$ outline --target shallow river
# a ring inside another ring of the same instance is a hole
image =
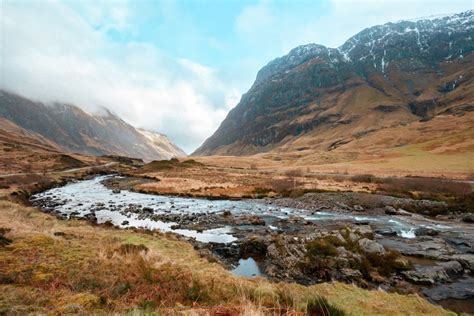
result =
[[[45,211],[66,219],[71,217],[95,219],[98,223],[110,222],[116,226],[123,228],[131,227],[160,230],[164,232],[171,232],[195,239],[204,243],[214,242],[231,246],[242,237],[242,230],[251,231],[256,228],[248,225],[225,226],[200,231],[189,229],[183,229],[176,223],[157,220],[158,215],[172,215],[162,217],[180,218],[180,215],[190,215],[194,223],[194,214],[212,214],[230,211],[233,216],[246,215],[257,215],[265,221],[265,226],[258,226],[267,233],[273,230],[278,230],[278,222],[282,219],[298,217],[326,227],[330,224],[369,224],[375,233],[377,241],[386,247],[397,250],[414,258],[449,255],[456,253],[472,254],[474,227],[457,222],[445,222],[435,221],[419,215],[406,216],[366,215],[342,210],[327,212],[276,206],[265,200],[213,200],[145,194],[123,190],[119,192],[113,191],[102,184],[104,180],[114,177],[109,175],[72,183],[37,194],[31,197],[32,204],[40,207]],[[466,273],[463,278],[453,279],[451,284],[439,284],[434,287],[423,289],[423,293],[433,300],[441,302],[445,306],[458,311],[470,311],[473,307],[474,292],[473,288],[474,278]],[[237,275],[252,277],[263,275],[257,262],[251,258],[241,258],[232,272]],[[421,227],[430,228],[439,233],[439,237],[416,237],[415,230]],[[437,270],[437,263],[430,259],[428,263],[415,261],[415,269],[423,269],[425,263]],[[440,240],[448,242],[439,244]]]
[[[57,214],[67,218],[71,216],[84,217],[94,209],[98,223],[109,221],[122,228],[133,227],[151,229],[158,229],[164,232],[171,232],[193,238],[201,242],[231,243],[237,239],[232,234],[232,227],[227,227],[205,230],[201,232],[185,229],[171,229],[177,223],[157,221],[142,217],[132,212],[126,212],[131,207],[143,207],[150,208],[154,214],[216,213],[230,211],[234,214],[249,214],[258,215],[264,218],[270,229],[277,229],[271,225],[274,220],[298,216],[312,222],[339,221],[368,222],[374,226],[387,229],[396,232],[398,236],[410,239],[415,237],[414,230],[419,227],[435,228],[437,230],[449,230],[450,226],[433,222],[427,219],[410,220],[397,217],[381,215],[374,216],[368,215],[362,215],[340,212],[316,212],[303,209],[298,209],[273,206],[260,200],[213,200],[145,194],[128,191],[114,193],[100,182],[112,176],[99,176],[92,179],[75,182],[34,195],[31,199],[35,205],[41,205],[46,211],[53,211]],[[46,207],[42,202],[46,200],[49,202]]]

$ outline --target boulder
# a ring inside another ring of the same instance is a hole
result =
[[[440,233],[439,232],[433,229],[424,227],[420,227],[415,230],[415,235],[418,236],[436,236]]]
[[[466,300],[470,300],[474,299],[474,278],[467,277],[469,278],[463,278],[452,283],[447,284],[443,284],[430,288],[426,288],[422,289],[422,293],[430,299],[434,301],[437,301],[449,299]]]
[[[142,210],[143,212],[148,213],[152,213],[154,212],[153,208],[148,207],[144,207]]]
[[[472,273],[474,273],[474,254],[456,254],[451,256],[452,259],[457,261],[458,262],[462,265],[464,269],[468,270]]]
[[[358,235],[366,237],[372,240],[374,235],[372,229],[369,225],[362,225],[357,227],[356,227],[355,231]]]
[[[392,206],[385,206],[385,214],[390,215],[398,215],[398,211]]]
[[[403,272],[402,274],[411,282],[419,284],[427,284],[432,285],[439,282],[445,282],[456,276],[461,276],[463,273],[463,267],[459,262],[455,261],[450,261],[446,262],[441,262],[436,265],[432,266],[417,266],[415,270]]]
[[[462,218],[463,221],[467,223],[474,223],[474,215],[473,213],[469,213],[469,214],[464,215]]]
[[[358,282],[363,279],[363,276],[361,272],[357,270],[355,270],[348,268],[344,268],[340,270],[339,271],[339,275],[337,277],[338,280],[349,283],[356,282]]]
[[[441,238],[434,237],[428,236],[420,236],[419,238],[410,240],[402,239],[390,239],[392,238],[379,239],[378,241],[388,248],[396,250],[404,255],[410,256],[414,256],[437,260],[443,257],[452,255],[455,251],[446,241]]]
[[[267,252],[268,242],[266,239],[256,236],[252,236],[244,240],[240,246],[240,255],[245,258],[250,256],[256,258],[266,257],[265,256]]]
[[[364,252],[372,254],[376,254],[381,255],[385,254],[385,248],[380,244],[373,240],[371,240],[367,238],[363,238],[358,241],[359,245]]]

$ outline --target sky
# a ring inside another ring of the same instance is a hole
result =
[[[273,59],[287,53],[296,46],[313,42],[335,48],[364,28],[392,21],[473,10],[473,0],[386,0],[382,1],[370,0],[250,0],[114,1],[48,1],[0,0],[0,88],[46,103],[65,102],[74,104],[91,113],[100,113],[106,107],[134,126],[166,134],[175,143],[190,154],[215,131],[230,109],[236,106],[242,94],[250,88],[259,69]]]

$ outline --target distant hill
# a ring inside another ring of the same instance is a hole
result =
[[[243,95],[238,105],[231,110],[216,132],[195,151],[193,155],[246,155],[260,153],[282,153],[295,152],[299,156],[314,152],[349,153],[356,155],[362,150],[376,151],[419,143],[425,144],[424,149],[438,152],[473,151],[472,135],[474,128],[474,10],[440,18],[390,23],[365,29],[349,39],[339,49],[313,44],[297,47],[287,55],[272,61],[259,71],[255,82],[249,91]]]
[[[101,115],[92,115],[73,105],[60,103],[56,103],[49,105],[33,101],[15,94],[0,90],[0,129],[3,134],[8,133],[17,137],[27,136],[28,142],[51,147],[60,150],[90,155],[118,155],[139,158],[146,160],[168,159],[187,155],[182,150],[172,143],[165,135],[137,129],[124,121],[116,115],[107,110]]]

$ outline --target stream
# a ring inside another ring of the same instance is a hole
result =
[[[474,279],[472,275],[474,268],[474,252],[472,248],[474,236],[474,227],[457,222],[438,221],[419,215],[399,216],[341,211],[312,210],[277,206],[267,200],[209,200],[201,198],[193,198],[146,194],[122,190],[113,190],[102,184],[105,180],[119,177],[108,175],[71,183],[36,194],[31,197],[32,204],[61,218],[83,218],[102,223],[109,222],[120,228],[141,228],[166,232],[172,232],[211,246],[221,244],[231,248],[248,235],[259,230],[262,235],[291,233],[291,229],[283,230],[280,224],[296,218],[304,220],[306,224],[316,224],[322,227],[345,223],[352,226],[365,225],[374,231],[376,241],[387,248],[394,249],[414,260],[415,275],[411,279],[427,277],[440,278],[431,286],[421,290],[431,301],[446,302],[445,306],[463,306],[456,311],[464,311],[471,309],[474,298]],[[256,216],[264,221],[255,226],[232,221],[226,224],[202,226],[194,229],[178,224],[178,220],[186,215],[191,223],[202,216],[219,217],[227,212],[231,213],[233,217],[246,216]],[[250,256],[239,258],[231,271],[236,275],[248,277],[264,276],[259,262]],[[417,232],[420,228],[435,231],[437,236],[417,236]],[[442,279],[443,275],[450,275],[447,280],[451,282],[447,287]],[[295,223],[293,228],[302,224]],[[454,278],[450,273],[457,273]],[[415,258],[426,258],[419,261]]]
[[[234,214],[248,214],[261,216],[270,229],[277,229],[271,224],[276,220],[298,216],[308,221],[321,223],[339,221],[368,222],[378,228],[395,232],[398,236],[409,239],[415,238],[415,230],[420,227],[449,231],[451,226],[420,217],[416,220],[399,218],[393,216],[375,215],[360,215],[342,212],[307,211],[309,210],[284,207],[278,207],[267,204],[262,200],[210,200],[199,198],[188,198],[138,193],[124,190],[119,193],[115,193],[101,183],[112,176],[99,176],[92,179],[70,183],[62,187],[54,188],[32,196],[31,201],[45,210],[51,211],[64,218],[77,217],[86,217],[94,209],[98,224],[109,221],[116,226],[123,228],[134,227],[148,229],[158,229],[164,232],[171,232],[188,237],[194,238],[199,242],[231,243],[238,239],[232,235],[232,227],[227,227],[205,230],[201,232],[187,229],[172,229],[177,223],[152,220],[126,210],[136,207],[145,208],[154,214],[202,214],[221,213],[225,211],[230,211]]]

